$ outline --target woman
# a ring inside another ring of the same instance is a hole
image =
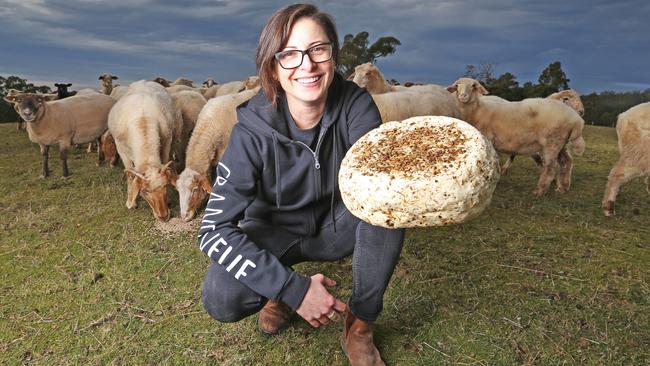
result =
[[[258,326],[266,334],[275,334],[288,324],[291,314],[295,311],[314,327],[328,324],[342,313],[346,318],[341,342],[352,365],[383,364],[372,339],[371,323],[376,320],[383,307],[383,295],[398,260],[405,231],[380,228],[361,221],[349,213],[342,202],[337,184],[337,176],[342,157],[356,140],[380,124],[380,115],[369,94],[335,72],[335,63],[339,48],[337,32],[331,18],[312,5],[298,4],[278,10],[262,30],[255,62],[264,88],[259,94],[238,108],[238,122],[233,129],[228,146],[217,168],[217,177],[199,233],[199,248],[213,259],[205,278],[202,300],[207,312],[218,321],[234,322],[259,311]],[[306,277],[294,272],[290,266],[303,261],[334,261],[353,254],[353,292],[347,305],[326,291],[336,283],[322,274]]]

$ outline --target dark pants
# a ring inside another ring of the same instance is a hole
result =
[[[307,261],[334,261],[353,254],[352,264],[353,290],[348,305],[353,314],[364,321],[375,321],[383,307],[383,296],[394,269],[398,261],[404,238],[404,229],[387,229],[371,225],[360,220],[346,210],[336,220],[336,233],[331,223],[321,229],[317,236],[309,237],[302,237],[263,222],[251,220],[242,223],[241,228],[251,240],[280,259],[282,263],[288,266]],[[259,311],[268,300],[254,292],[237,280],[221,266],[213,262],[210,266],[205,277],[202,294],[202,300],[205,308],[210,316],[222,322],[232,322],[240,320]]]

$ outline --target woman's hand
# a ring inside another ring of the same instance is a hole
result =
[[[297,313],[313,326],[316,327],[329,324],[330,322],[339,318],[339,314],[343,313],[347,308],[346,304],[333,296],[327,291],[326,287],[331,287],[336,285],[335,281],[326,277],[322,274],[317,274],[311,277],[311,282],[308,290],[302,302],[298,308]]]

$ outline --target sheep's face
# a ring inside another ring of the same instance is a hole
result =
[[[357,84],[359,87],[366,88],[370,90],[377,86],[378,82],[380,82],[382,77],[377,68],[369,63],[365,63],[357,66],[354,72],[353,82]]]
[[[454,82],[451,86],[447,87],[447,90],[452,93],[455,93],[457,98],[459,102],[466,104],[477,100],[479,94],[484,95],[488,94],[488,91],[476,80],[469,78],[461,78]]]
[[[54,83],[55,87],[57,87],[57,93],[60,95],[68,95],[68,87],[69,87],[73,84],[69,83],[65,84],[59,83]]]
[[[279,82],[286,95],[289,108],[294,113],[303,108],[324,108],[327,97],[327,92],[334,78],[334,62],[331,58],[325,62],[313,63],[308,55],[303,55],[302,64],[294,69],[285,69],[281,67],[280,63],[276,62],[274,75]],[[283,50],[306,50],[318,44],[325,44],[330,42],[325,31],[321,25],[309,17],[302,17],[293,24],[290,35]]]
[[[207,88],[209,88],[215,85],[219,85],[218,84],[214,79],[210,78],[208,78],[201,84]]]
[[[572,91],[568,90],[566,91],[560,92],[561,99],[560,100],[564,103],[568,105],[577,112],[581,116],[583,116],[585,111],[579,95]]]
[[[206,176],[202,175],[191,169],[187,168],[179,175],[176,187],[179,193],[180,213],[181,218],[186,221],[191,221],[195,216],[197,210],[211,191],[212,187],[209,182]]]
[[[169,168],[171,162],[166,165],[159,168],[152,167],[146,170],[144,174],[140,174],[129,169],[126,174],[130,174],[140,194],[151,207],[156,218],[161,221],[167,221],[170,217],[170,210],[167,201],[167,186],[171,184],[175,187],[177,175]]]
[[[35,93],[25,93],[21,94],[8,95],[3,99],[6,101],[14,104],[14,108],[19,114],[21,118],[27,122],[34,122],[40,118],[44,112],[45,108],[45,102],[56,99],[56,95],[47,95]]]
[[[112,85],[112,81],[118,79],[118,78],[119,77],[108,74],[102,74],[98,79],[102,81],[102,86],[107,87],[111,87]]]

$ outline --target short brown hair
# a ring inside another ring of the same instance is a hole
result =
[[[269,99],[275,106],[279,95],[282,91],[279,81],[274,76],[275,72],[276,62],[274,55],[286,46],[292,27],[298,19],[305,17],[309,17],[318,23],[324,30],[332,45],[332,58],[336,64],[338,59],[339,49],[338,37],[334,21],[331,16],[320,11],[315,5],[307,4],[295,4],[277,10],[271,17],[263,29],[261,33],[256,54],[256,65],[263,89]]]

